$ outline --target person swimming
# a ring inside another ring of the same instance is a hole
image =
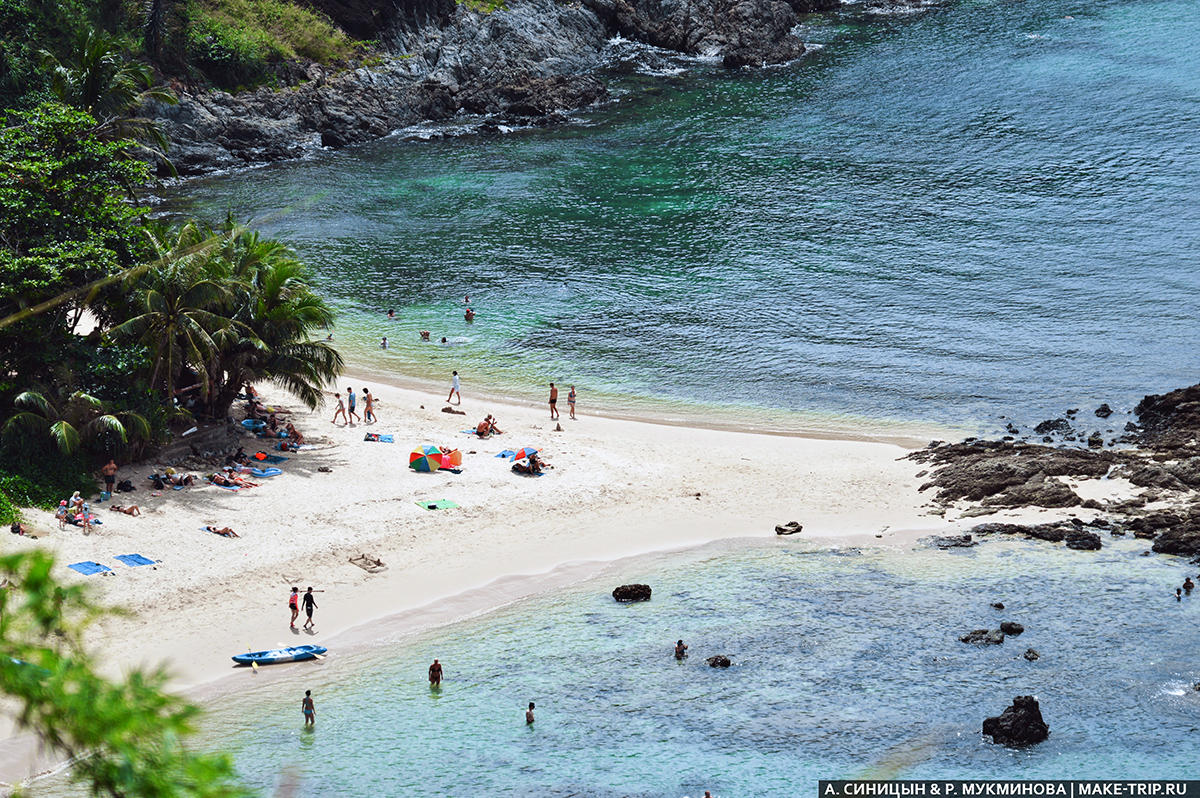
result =
[[[687,655],[688,646],[684,644],[684,640],[680,639],[675,646],[674,655],[677,660],[683,660]]]
[[[475,316],[475,313],[469,306],[464,313],[464,317],[467,322],[472,322]]]
[[[389,320],[394,320],[395,318],[395,313],[394,309],[389,309],[387,313],[387,316]]]
[[[1186,577],[1184,582],[1182,588],[1185,592],[1189,594],[1195,588],[1195,584],[1190,577]]]

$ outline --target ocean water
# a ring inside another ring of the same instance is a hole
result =
[[[992,429],[1001,413],[1026,424],[1073,406],[1131,407],[1142,395],[1196,381],[1195,320],[1200,313],[1200,50],[1200,19],[1191,0],[966,0],[916,14],[871,15],[856,10],[806,23],[804,38],[821,45],[798,65],[732,73],[698,62],[677,76],[617,75],[620,102],[591,112],[578,127],[423,141],[395,138],[298,162],[190,182],[170,192],[169,209],[219,218],[229,209],[296,244],[342,312],[335,336],[354,364],[380,371],[445,380],[457,368],[468,391],[493,390],[541,399],[545,382],[575,383],[584,405],[733,412],[751,420],[792,423],[784,410],[854,419],[918,420]],[[461,317],[466,294],[479,315],[472,325]],[[449,344],[419,344],[421,328]]]
[[[299,796],[699,796],[706,788],[723,797],[814,795],[818,778],[862,776],[925,778],[1186,778],[1200,753],[1194,628],[1200,617],[1200,594],[1177,603],[1172,593],[1187,571],[1180,561],[1140,556],[1144,541],[1123,541],[1094,554],[1033,542],[992,542],[971,550],[825,550],[793,539],[734,544],[620,563],[598,578],[420,635],[381,638],[365,653],[332,652],[326,662],[298,664],[268,679],[243,672],[244,691],[210,702],[200,743],[232,752],[246,781],[266,792],[284,779],[297,783]],[[995,745],[980,736],[981,721],[1024,693],[1037,695],[1052,733],[1048,741],[1025,751]],[[983,649],[957,642],[966,630],[997,626],[1002,619],[1024,623],[1025,634]],[[644,580],[655,589],[650,603],[620,606],[608,595],[613,585]],[[299,706],[305,689],[313,690],[318,713],[315,731],[304,731]],[[424,672],[435,656],[446,666],[442,690],[431,691]],[[704,659],[718,653],[733,659],[728,671],[709,668]],[[690,657],[678,664],[671,654],[678,637],[690,645]],[[522,714],[529,700],[537,704],[537,722],[528,729]],[[1041,652],[1035,663],[1021,657],[1028,646]]]

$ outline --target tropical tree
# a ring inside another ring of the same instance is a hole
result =
[[[129,59],[117,39],[99,30],[90,29],[80,35],[71,54],[64,63],[48,51],[41,51],[43,66],[50,71],[52,91],[64,103],[83,110],[96,119],[95,135],[104,140],[130,139],[140,143],[142,151],[169,165],[165,154],[169,143],[156,121],[136,115],[138,108],[151,99],[169,105],[178,101],[171,91],[154,86],[154,74],[149,66]]]
[[[201,374],[209,374],[219,349],[215,336],[225,335],[232,326],[252,337],[252,331],[222,313],[233,299],[233,285],[221,259],[215,257],[205,243],[212,239],[213,233],[192,221],[180,227],[169,242],[152,236],[159,258],[153,266],[134,278],[136,314],[114,327],[110,335],[133,338],[149,350],[154,364],[149,383],[152,389],[162,384],[165,402],[170,405],[174,398],[177,378],[185,367]],[[206,384],[204,390],[206,396],[210,386]]]
[[[150,426],[144,417],[131,411],[110,412],[102,401],[88,394],[78,391],[73,393],[60,405],[55,405],[43,394],[31,390],[18,394],[13,403],[17,412],[8,419],[1,428],[4,436],[10,440],[18,437],[36,441],[52,441],[59,452],[68,456],[77,453],[84,442],[99,442],[111,449],[115,443],[126,444],[131,438],[146,441],[150,435]]]
[[[235,228],[227,221],[228,237],[219,254],[236,287],[231,315],[238,324],[222,332],[219,355],[211,379],[218,388],[211,401],[213,415],[223,416],[243,383],[267,379],[291,392],[312,409],[322,402],[322,387],[341,372],[345,364],[339,352],[317,336],[333,322],[333,311],[305,282],[306,268],[291,249],[277,240],[265,239],[253,231]]]

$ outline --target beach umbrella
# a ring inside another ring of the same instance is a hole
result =
[[[511,459],[514,461],[523,459],[533,454],[538,454],[538,449],[526,446],[516,451]]]
[[[410,455],[409,462],[409,467],[418,472],[436,472],[441,466],[442,455],[440,451],[437,447],[429,446],[424,446],[413,450]]]

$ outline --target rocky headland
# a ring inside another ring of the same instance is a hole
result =
[[[1016,535],[1059,543],[1076,550],[1100,550],[1103,536],[1133,536],[1151,541],[1152,552],[1200,557],[1200,384],[1159,395],[1148,395],[1132,410],[1136,421],[1129,421],[1118,436],[1106,438],[1102,433],[1080,434],[1079,410],[1068,410],[1064,417],[1042,421],[1034,432],[1043,442],[1017,441],[1012,434],[1000,440],[968,439],[954,445],[936,441],[908,457],[930,467],[919,475],[928,478],[919,490],[931,492],[930,513],[962,519],[991,516],[1007,511],[1056,511],[1057,518],[1039,523],[1011,523],[996,519],[973,526],[965,540],[992,535]],[[964,543],[941,537],[932,543],[944,549]],[[1114,413],[1106,403],[1093,413],[1104,420]]]
[[[794,33],[801,14],[837,7],[834,0],[516,0],[487,12],[450,0],[315,0],[313,4],[350,35],[377,43],[380,54],[358,67],[337,69],[316,64],[295,65],[295,85],[283,88],[264,87],[235,94],[176,86],[181,102],[171,107],[156,105],[147,110],[161,122],[172,144],[170,157],[181,175],[195,174],[299,157],[318,150],[372,140],[421,122],[463,119],[484,130],[510,126],[551,125],[567,121],[566,112],[603,102],[611,98],[605,75],[624,66],[614,40],[641,44],[646,58],[663,58],[662,52],[709,58],[731,68],[782,63],[801,57],[806,47]]]

